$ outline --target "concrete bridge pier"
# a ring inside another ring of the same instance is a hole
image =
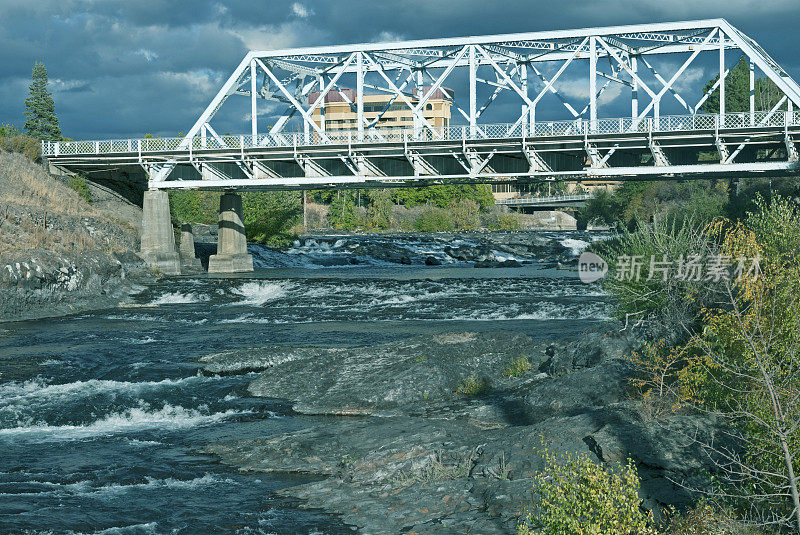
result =
[[[157,190],[148,190],[143,193],[143,215],[141,233],[141,243],[139,256],[144,260],[147,265],[167,275],[177,275],[181,273],[179,255],[176,250],[175,239],[171,222],[168,195],[167,191]]]
[[[217,254],[210,256],[208,266],[208,273],[224,273],[253,272],[252,256],[247,253],[245,229],[242,214],[242,199],[238,193],[226,192],[221,196],[220,200]]]
[[[202,265],[200,259],[196,257],[193,232],[192,225],[188,223],[181,224],[181,234],[179,248],[180,257],[182,265],[195,269],[202,269]]]

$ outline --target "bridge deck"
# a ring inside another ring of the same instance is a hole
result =
[[[43,142],[42,153],[52,164],[76,171],[116,168],[166,174],[167,180],[149,182],[153,189],[292,189],[308,187],[386,187],[425,183],[460,182],[530,182],[544,179],[587,180],[653,179],[674,177],[751,176],[767,173],[774,175],[799,173],[795,142],[800,134],[800,112],[771,111],[723,115],[702,114],[635,119],[629,117],[583,121],[536,122],[529,132],[524,123],[446,127],[438,131],[405,129],[372,129],[318,133],[280,133],[273,135],[204,136],[115,140]]]

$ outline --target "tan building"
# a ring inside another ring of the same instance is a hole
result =
[[[322,127],[323,116],[325,131],[346,130],[357,130],[356,90],[344,88],[340,91],[331,91],[325,97],[323,104],[314,110],[313,120]],[[364,94],[364,116],[370,124],[379,117],[376,127],[381,129],[392,128],[414,129],[413,114],[407,104],[400,99],[388,94]],[[425,118],[434,128],[441,129],[449,126],[451,115],[451,102],[446,98],[442,89],[437,89],[425,103],[423,114]],[[320,92],[315,90],[309,94],[309,102],[313,103],[319,98]],[[415,90],[409,100],[416,105],[419,100]],[[453,90],[444,88],[448,95],[453,96]],[[423,89],[423,94],[431,88],[427,87]]]

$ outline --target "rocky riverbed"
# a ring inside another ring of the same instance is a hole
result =
[[[261,347],[219,352],[200,359],[207,374],[230,374],[261,371],[246,389],[253,396],[289,401],[296,413],[323,416],[307,429],[259,438],[224,441],[205,448],[223,462],[247,472],[310,474],[322,479],[280,490],[282,496],[301,499],[304,507],[325,509],[365,533],[513,533],[520,519],[535,504],[531,478],[544,467],[539,449],[543,444],[552,451],[589,452],[598,462],[611,463],[633,459],[641,476],[643,506],[657,510],[663,505],[684,505],[690,496],[672,481],[684,481],[704,468],[697,459],[703,458],[689,435],[710,435],[715,426],[702,418],[676,415],[656,421],[639,401],[632,401],[630,380],[635,371],[627,358],[638,342],[607,326],[570,342],[546,343],[515,332],[458,332],[419,336],[407,340],[357,348]],[[480,386],[464,393],[467,383]]]

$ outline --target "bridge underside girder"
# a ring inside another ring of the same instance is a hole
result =
[[[717,178],[798,174],[795,139],[800,139],[800,126],[784,128],[774,127],[655,133],[633,133],[501,139],[283,147],[197,150],[183,154],[174,152],[153,153],[142,156],[127,153],[62,157],[54,163],[68,170],[86,172],[110,168],[147,169],[151,174],[168,165],[172,167],[169,181],[151,182],[151,187],[160,189],[255,190],[290,190],[294,189],[403,187],[447,183],[528,183],[550,180],[586,181],[597,180],[650,180],[680,178]]]

